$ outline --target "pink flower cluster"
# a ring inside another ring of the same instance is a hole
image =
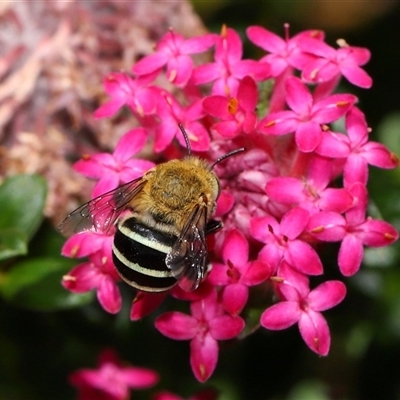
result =
[[[81,369],[74,372],[69,375],[69,383],[78,390],[78,400],[127,400],[131,398],[130,393],[131,389],[136,390],[149,389],[159,382],[159,377],[158,373],[150,369],[128,365],[119,359],[118,355],[111,349],[104,349],[98,358],[98,366],[94,369]],[[216,400],[218,396],[218,392],[212,388],[206,388],[187,399],[190,400]],[[152,400],[184,400],[183,398],[171,392],[165,390],[161,390],[152,396]]]
[[[75,165],[75,169],[88,177],[98,179],[93,195],[102,193],[143,174],[153,163],[134,157],[146,143],[152,143],[155,154],[162,152],[166,160],[185,155],[185,144],[177,124],[182,124],[188,134],[193,151],[211,161],[243,145],[248,150],[215,166],[215,170],[220,179],[222,191],[215,216],[223,222],[225,228],[216,235],[210,258],[214,268],[196,292],[188,294],[175,287],[171,292],[177,298],[190,301],[190,315],[173,311],[157,317],[155,325],[160,332],[173,339],[190,341],[192,369],[197,379],[203,382],[213,374],[218,358],[218,341],[236,338],[245,327],[244,312],[253,286],[273,287],[279,302],[271,306],[266,303],[259,323],[265,328],[276,330],[287,328],[297,323],[304,342],[317,354],[327,355],[330,345],[329,329],[322,312],[340,303],[346,295],[346,286],[340,281],[328,281],[310,289],[310,278],[322,275],[324,270],[320,257],[324,242],[341,242],[337,262],[343,277],[353,276],[360,268],[364,246],[386,246],[397,240],[399,234],[389,223],[367,216],[368,196],[366,187],[369,165],[389,169],[398,166],[398,158],[383,145],[369,140],[370,130],[353,94],[333,93],[343,75],[352,85],[368,89],[373,81],[361,67],[368,62],[370,55],[367,49],[350,46],[342,40],[336,50],[325,43],[323,32],[315,30],[306,31],[289,38],[287,25],[284,39],[259,26],[248,27],[248,39],[266,52],[260,60],[243,59],[242,40],[236,31],[224,26],[220,34],[208,34],[187,40],[171,29],[157,45],[154,54],[144,57],[132,67],[132,73],[115,73],[105,78],[104,85],[110,99],[96,111],[97,118],[110,117],[125,105],[141,126],[123,136],[114,153],[85,156]],[[85,232],[73,236],[64,245],[63,254],[70,257],[89,256],[89,261],[79,265],[63,278],[63,285],[70,290],[81,293],[96,288],[99,301],[108,312],[117,313],[121,306],[117,275],[110,261],[112,233]],[[136,320],[151,312],[166,296],[139,293],[132,306],[131,319]],[[195,55],[213,49],[213,60],[197,65]],[[337,120],[344,120],[345,130],[337,131]]]

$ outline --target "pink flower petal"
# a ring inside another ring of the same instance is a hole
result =
[[[399,162],[399,158],[382,144],[375,142],[371,141],[363,146],[363,151],[362,155],[366,160],[369,164],[381,168],[390,169],[398,167]]]
[[[122,299],[118,288],[114,280],[110,276],[104,275],[100,281],[97,291],[97,296],[100,303],[105,310],[111,314],[115,314],[119,312],[121,308],[122,303]]]
[[[146,316],[155,310],[162,303],[165,298],[167,294],[166,292],[162,293],[148,293],[139,291],[136,296],[132,304],[130,315],[131,321],[136,321]]]
[[[220,286],[224,286],[229,284],[230,283],[230,279],[228,275],[228,271],[229,269],[227,265],[219,263],[214,262],[212,265],[212,269],[207,278],[213,285]]]
[[[364,252],[362,243],[360,239],[353,235],[349,234],[344,237],[344,238],[341,244],[338,257],[338,262],[341,273],[345,276],[351,276],[355,274],[359,269],[361,264]]]
[[[372,219],[367,219],[365,223],[362,226],[364,232],[358,236],[362,241],[364,245],[372,247],[378,247],[387,246],[393,243],[398,239],[399,235],[396,229],[390,224],[385,221]]]
[[[261,132],[265,134],[278,135],[290,133],[295,132],[299,124],[297,115],[292,111],[281,111],[269,114],[266,118],[262,119],[259,123],[259,128]]]
[[[126,367],[120,371],[120,375],[127,385],[135,389],[145,389],[151,387],[157,383],[159,379],[158,374],[150,369],[134,367]]]
[[[242,80],[240,84],[238,89],[237,98],[241,106],[246,110],[254,111],[257,105],[258,96],[258,92],[256,84],[253,78],[249,76],[245,76]]]
[[[225,120],[231,118],[232,114],[229,111],[229,100],[227,97],[219,95],[210,96],[206,97],[203,101],[203,106],[206,112],[211,115]]]
[[[181,55],[176,57],[169,60],[166,73],[168,80],[178,86],[183,86],[187,83],[191,76],[193,69],[193,63],[192,59],[188,56],[184,55]]]
[[[323,269],[321,261],[318,255],[314,249],[307,243],[300,240],[295,240],[288,243],[288,251],[284,254],[285,259],[289,264],[300,272],[307,275],[319,275],[323,273]]]
[[[255,44],[265,50],[272,53],[279,53],[285,50],[286,46],[285,42],[282,38],[260,26],[251,26],[247,28],[246,33],[251,42]]]
[[[98,269],[89,262],[87,262],[78,265],[71,270],[68,274],[63,277],[62,282],[63,287],[74,293],[85,293],[97,287],[98,284],[101,278]]]
[[[358,99],[353,95],[347,94],[334,94],[320,101],[314,105],[313,110],[313,120],[317,123],[322,124],[329,123],[338,119],[345,115],[353,106]]]
[[[344,298],[346,294],[346,286],[340,281],[328,281],[321,284],[311,291],[307,298],[309,306],[315,311],[324,311],[333,307],[340,303]]]
[[[189,38],[184,41],[180,47],[181,53],[191,54],[203,52],[207,50],[214,45],[218,37],[219,36],[215,34],[212,33],[208,34],[204,34],[198,37]]]
[[[346,77],[350,83],[354,84],[353,85],[369,89],[372,85],[372,78],[361,68],[354,63],[343,63],[340,65],[340,69],[344,77]]]
[[[329,328],[326,321],[323,316],[319,312],[315,312],[311,310],[307,313],[303,313],[299,321],[299,327],[300,333],[303,339],[310,349],[320,355],[324,356],[328,354],[330,347],[330,333]]]
[[[279,330],[286,329],[298,322],[301,317],[302,311],[300,310],[298,302],[292,301],[283,301],[272,306],[263,312],[262,316],[260,321],[262,326],[267,329],[274,330]]]
[[[196,85],[197,85],[213,81],[219,77],[220,69],[220,67],[215,63],[207,63],[199,66],[195,68],[192,75],[191,82]]]
[[[353,204],[353,197],[350,192],[346,189],[341,189],[329,188],[320,193],[319,206],[321,210],[332,211],[340,213],[346,212]]]
[[[286,98],[287,103],[292,110],[301,115],[307,115],[311,110],[313,104],[313,100],[312,96],[306,86],[299,78],[295,77],[291,77],[287,79],[286,84],[287,97]]]
[[[144,128],[136,128],[124,134],[118,143],[113,154],[114,157],[118,162],[123,163],[141,150],[145,144],[148,136]]]
[[[245,325],[243,319],[238,316],[224,315],[215,318],[210,321],[209,324],[210,333],[215,340],[227,340],[232,339],[237,336],[243,329]]]
[[[167,312],[158,317],[155,322],[155,326],[163,335],[176,340],[187,340],[191,339],[195,337],[198,331],[198,323],[196,319],[191,316],[178,312]]]
[[[263,282],[269,278],[273,273],[272,269],[270,265],[257,260],[256,260],[249,263],[247,271],[242,275],[241,282],[248,286],[257,285]]]
[[[164,53],[157,52],[143,58],[136,63],[132,68],[132,73],[139,75],[146,75],[152,72],[162,68],[168,61],[168,56]]]
[[[214,371],[217,364],[218,358],[218,344],[216,340],[212,338],[211,334],[207,334],[203,337],[196,336],[191,342],[190,345],[191,350],[190,361],[193,372],[196,378],[200,382],[205,382],[211,376]]]
[[[284,215],[281,221],[281,234],[286,236],[290,240],[292,240],[299,236],[304,230],[308,222],[309,218],[309,212],[299,207],[295,207]]]
[[[295,134],[296,143],[300,151],[307,153],[314,151],[319,144],[322,138],[323,133],[319,124],[312,121],[307,121],[309,122],[299,124]]]
[[[242,233],[236,229],[234,229],[228,233],[224,242],[223,251],[223,259],[226,265],[230,261],[233,265],[238,267],[242,266],[247,263],[248,257],[249,247],[248,243],[246,239]]]
[[[229,313],[233,315],[237,315],[241,312],[245,305],[247,301],[248,297],[248,287],[240,283],[235,283],[237,284],[232,284],[228,285],[224,288],[223,295],[223,303],[225,310]],[[218,339],[213,335],[217,340],[222,340]]]
[[[311,215],[307,228],[309,232],[320,240],[325,241],[333,242],[342,240],[346,233],[346,222],[343,216],[335,212],[328,211],[324,211]]]
[[[267,183],[266,188],[266,192],[268,196],[272,199],[281,203],[290,204],[298,204],[304,197],[303,191],[304,187],[303,183],[298,179],[290,177],[278,177],[272,179]]]

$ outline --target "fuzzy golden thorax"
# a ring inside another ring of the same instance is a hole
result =
[[[143,178],[146,182],[141,192],[134,200],[131,205],[134,212],[150,226],[158,226],[159,229],[177,232],[181,231],[195,206],[199,205],[207,207],[207,219],[210,219],[214,210],[219,193],[219,182],[217,177],[211,170],[207,162],[194,156],[189,156],[181,160],[173,160],[157,166],[145,174]]]

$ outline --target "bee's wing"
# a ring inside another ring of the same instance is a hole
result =
[[[92,231],[107,232],[111,227],[122,212],[128,208],[129,204],[132,200],[141,190],[145,182],[142,177],[140,177],[116,188],[87,202],[72,212],[62,221],[58,227],[60,232],[67,236],[84,231]]]
[[[194,291],[199,285],[204,276],[207,258],[207,247],[205,233],[207,222],[207,207],[199,205],[195,207],[183,229],[181,234],[166,257],[166,266],[170,269],[172,274],[178,281],[179,286],[186,291]]]

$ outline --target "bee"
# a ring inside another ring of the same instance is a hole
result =
[[[109,232],[114,225],[115,231],[112,248],[113,263],[122,279],[128,284],[139,290],[147,292],[162,292],[168,290],[178,283],[180,287],[186,291],[193,291],[199,286],[206,272],[207,260],[207,249],[206,236],[222,228],[221,222],[211,219],[220,191],[219,179],[213,171],[215,165],[230,156],[245,150],[244,148],[237,149],[219,158],[211,165],[204,160],[191,154],[190,142],[183,126],[178,125],[185,139],[188,154],[182,159],[170,160],[151,169],[142,176],[118,187],[82,205],[67,216],[58,227],[62,234],[69,235],[85,231]]]

